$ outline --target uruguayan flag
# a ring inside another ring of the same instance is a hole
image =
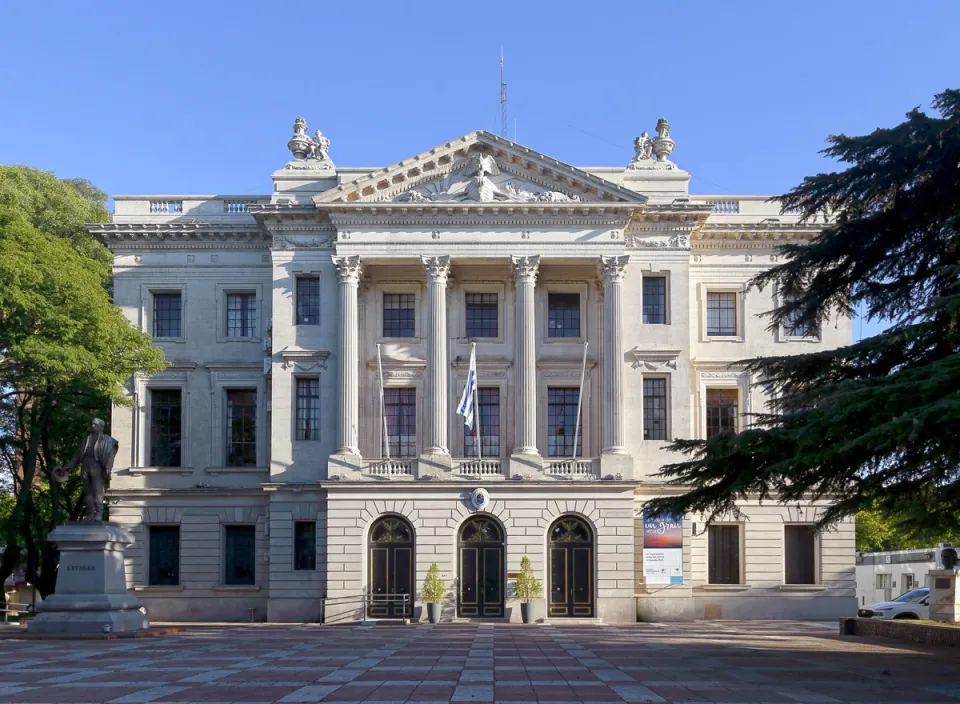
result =
[[[468,376],[459,405],[457,409],[456,414],[464,416],[464,422],[466,426],[473,430],[474,426],[474,405],[475,391],[477,387],[477,373],[476,368],[475,345],[472,345],[471,350],[470,362]]]

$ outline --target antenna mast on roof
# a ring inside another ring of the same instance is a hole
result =
[[[500,136],[506,138],[508,129],[507,96],[507,85],[504,81],[504,68],[503,49],[501,46],[500,69],[500,96],[501,118],[501,123]]]

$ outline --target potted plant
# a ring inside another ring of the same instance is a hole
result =
[[[521,614],[523,623],[530,624],[534,622],[533,606],[532,601],[542,596],[542,583],[535,577],[529,557],[524,556],[521,561],[521,571],[516,578],[515,587],[516,595],[521,601]]]
[[[423,598],[427,605],[428,617],[430,623],[435,624],[439,623],[441,618],[442,603],[446,596],[446,588],[440,575],[440,571],[437,564],[433,563],[430,567],[426,575],[423,588]]]

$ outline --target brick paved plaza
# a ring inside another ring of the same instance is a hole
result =
[[[834,627],[793,622],[715,623],[582,627],[518,626],[423,626],[287,627],[267,626],[191,627],[173,635],[153,638],[104,641],[0,640],[0,702],[110,702],[115,704],[195,702],[773,702],[960,702],[957,676],[960,653],[836,636]]]

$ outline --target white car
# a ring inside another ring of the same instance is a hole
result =
[[[858,617],[885,619],[929,619],[929,588],[918,588],[905,593],[891,601],[877,602],[863,606],[858,611]]]

